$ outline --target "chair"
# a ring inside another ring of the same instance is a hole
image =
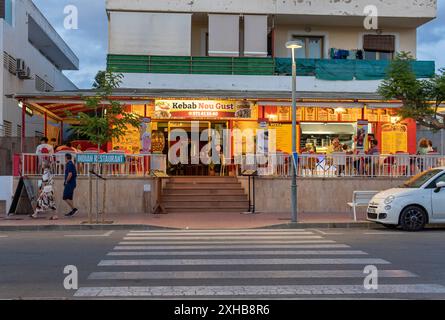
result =
[[[399,152],[397,152],[397,153],[394,158],[395,158],[394,163],[394,172],[395,172],[397,176],[407,176],[410,166],[410,157],[409,153]]]
[[[353,210],[354,221],[357,221],[357,210],[356,212],[357,207],[368,207],[372,199],[375,195],[379,193],[378,191],[354,191],[353,193],[353,197],[352,202],[348,203],[348,204]]]

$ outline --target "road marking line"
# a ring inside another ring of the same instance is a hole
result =
[[[249,246],[241,245],[222,245],[210,246],[212,245],[204,246],[142,246],[127,245],[125,246],[116,246],[113,250],[201,250],[230,249],[242,250],[263,249],[325,249],[343,249],[352,248],[348,245],[340,244],[310,244],[306,245],[305,244],[301,245],[253,245]]]
[[[8,236],[4,235],[0,235],[0,238],[8,238]]]
[[[167,234],[184,233],[184,234],[189,233],[200,233],[204,232],[209,233],[215,232],[226,233],[230,234],[239,232],[246,233],[259,233],[257,232],[266,233],[274,233],[278,232],[283,233],[295,233],[308,231],[305,229],[216,229],[212,230],[206,229],[208,230],[132,230],[128,232],[135,233],[140,233],[159,234],[163,233]]]
[[[368,233],[364,233],[364,235],[404,235],[411,234],[413,233],[405,232],[366,232]]]
[[[298,285],[276,286],[174,286],[152,287],[89,287],[81,288],[75,293],[75,297],[170,297],[201,296],[205,297],[212,296],[270,296],[325,295],[366,295],[389,294],[445,294],[445,287],[441,285],[429,284],[420,284],[408,285],[400,284],[398,285],[379,285],[379,290],[366,290],[363,285]]]
[[[348,265],[383,265],[390,264],[390,262],[380,259],[373,259],[355,258],[353,259],[153,259],[131,260],[103,260],[97,265],[105,267],[122,266],[183,266],[187,265],[191,266],[202,265],[286,265],[341,265],[339,264]]]
[[[316,229],[311,229],[314,231],[323,235],[344,235],[344,233],[330,233],[324,232],[320,230]]]
[[[95,237],[107,237],[111,236],[114,232],[115,231],[110,231],[103,234],[97,235],[64,235],[64,237],[78,238]]]
[[[252,236],[254,237],[247,236],[239,237],[235,236],[219,237],[189,237],[191,236],[183,237],[161,237],[163,238],[157,237],[124,237],[124,240],[149,240],[153,241],[174,240],[227,240],[225,239],[234,240],[255,240],[259,241],[264,239],[267,240],[273,240],[280,239],[289,240],[296,239],[294,240],[303,239],[324,239],[320,236],[307,236],[280,236],[260,237]]]
[[[294,236],[303,235],[312,235],[315,233],[307,230],[303,232],[291,232],[293,233],[283,232],[264,233],[258,232],[237,232],[231,233],[211,232],[207,232],[173,233],[166,234],[150,233],[141,233],[129,232],[126,236],[139,236],[154,237],[158,237],[187,236],[185,237],[194,236],[262,236],[266,237],[273,236],[289,236],[296,235]]]
[[[146,241],[126,241],[118,243],[121,245],[186,245],[184,244],[193,245],[251,245],[274,244],[278,245],[285,244],[325,244],[336,243],[335,241],[329,240],[305,240],[283,241],[277,240],[261,241],[257,242],[253,241],[232,241],[228,240],[224,241],[187,241],[164,241],[160,242]]]
[[[369,255],[365,252],[357,250],[329,251],[300,250],[298,251],[180,251],[158,252],[148,251],[139,252],[141,251],[127,252],[112,252],[108,253],[108,256],[205,256],[220,255],[224,256],[237,255],[256,255],[260,256],[283,255]]]
[[[272,278],[276,279],[321,278],[365,278],[363,270],[300,270],[296,271],[183,271],[139,272],[96,272],[91,274],[88,278],[90,280],[147,280],[170,279],[243,279],[268,279]],[[382,270],[378,272],[380,278],[414,278],[418,276],[406,270]]]

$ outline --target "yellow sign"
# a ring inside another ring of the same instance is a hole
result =
[[[382,154],[395,154],[398,152],[408,152],[408,129],[406,125],[400,124],[391,125],[393,124],[387,124],[382,127]]]
[[[273,123],[269,126],[269,130],[275,130],[276,134],[275,133],[276,141],[276,151],[281,151],[290,154],[292,153],[292,125],[290,124],[285,124]],[[269,143],[274,143],[270,139]],[[272,150],[271,146],[269,149]]]

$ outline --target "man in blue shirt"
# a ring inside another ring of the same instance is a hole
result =
[[[72,155],[68,153],[65,156],[66,162],[65,173],[64,188],[63,199],[68,205],[72,210],[64,216],[73,217],[78,211],[78,209],[74,207],[73,198],[74,200],[74,191],[77,185],[77,171],[75,166],[72,160]]]

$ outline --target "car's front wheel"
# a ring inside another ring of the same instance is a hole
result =
[[[427,216],[424,210],[417,206],[409,206],[402,211],[400,219],[400,224],[403,230],[408,231],[418,231],[422,230],[425,226],[427,222]]]

